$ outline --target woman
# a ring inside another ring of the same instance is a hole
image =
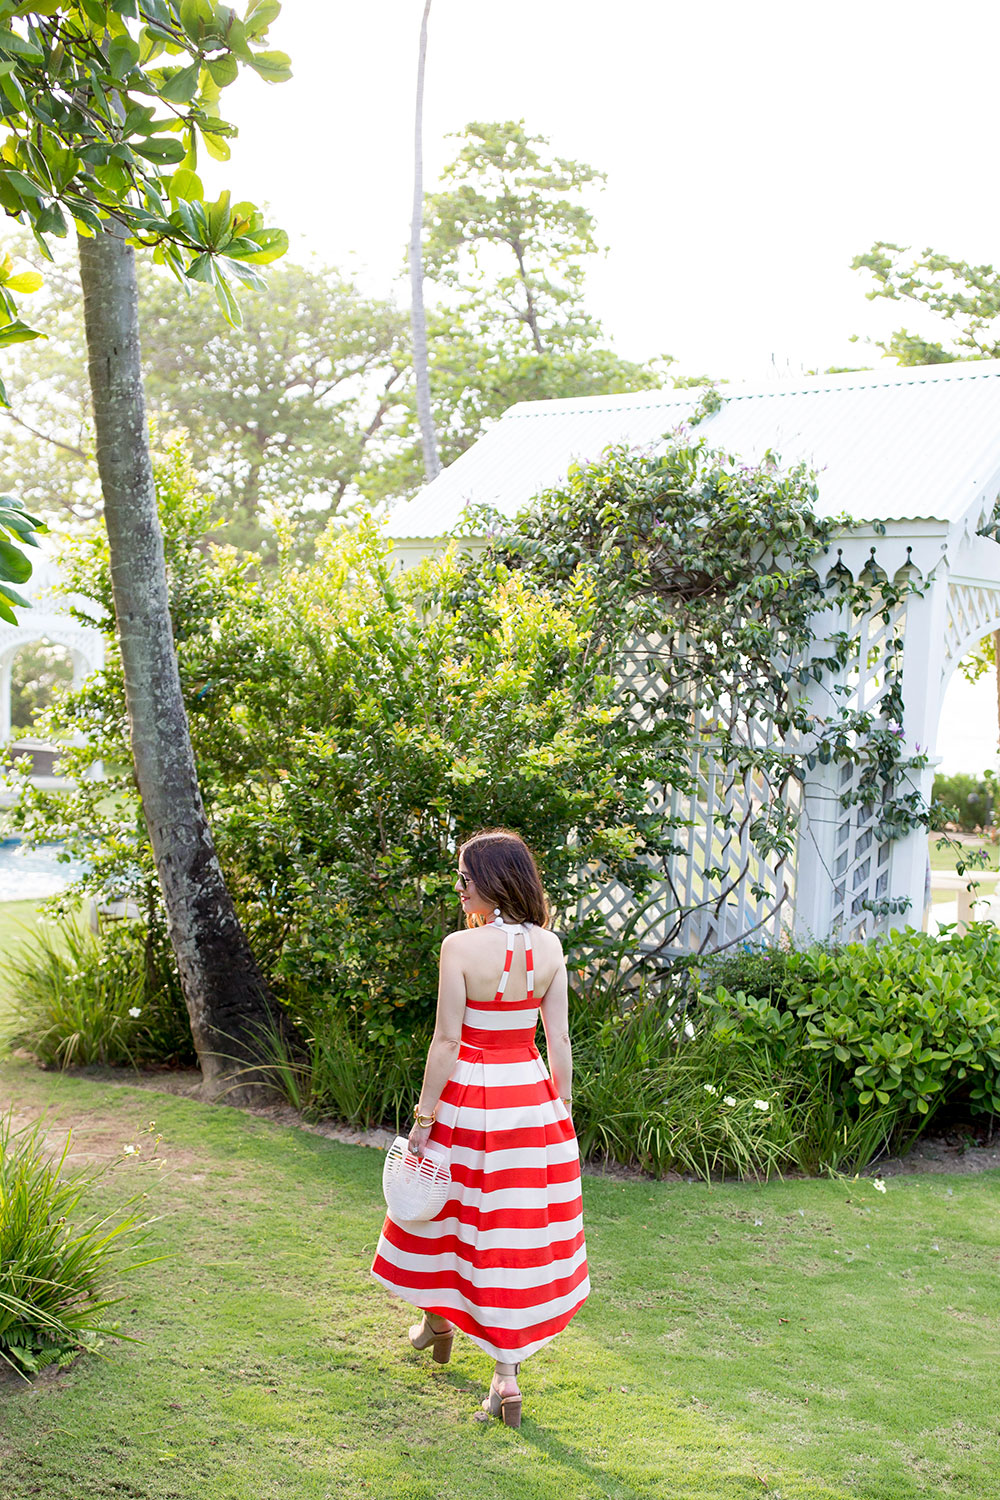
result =
[[[460,847],[456,883],[468,929],[447,935],[441,947],[438,1012],[408,1146],[418,1155],[428,1148],[449,1154],[452,1179],[450,1197],[431,1221],[398,1223],[387,1215],[372,1268],[373,1277],[424,1312],[423,1321],[409,1329],[410,1343],[445,1364],[457,1326],[497,1362],[484,1409],[516,1428],[521,1418],[520,1363],[565,1327],[590,1293],[580,1193],[579,1151],[570,1115],[572,1063],[569,1038],[566,970],[559,939],[547,929],[547,905],[535,861],[520,835],[499,828],[476,834]],[[552,1077],[533,1043],[540,1008]]]

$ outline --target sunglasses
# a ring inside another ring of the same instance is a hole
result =
[[[463,892],[467,890],[470,883],[472,883],[472,878],[459,869],[456,873],[460,888]]]

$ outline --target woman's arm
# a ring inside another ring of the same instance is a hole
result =
[[[456,948],[455,938],[461,938],[461,933],[446,935],[440,951],[439,988],[435,1029],[428,1051],[418,1107],[419,1113],[426,1116],[434,1112],[458,1054],[466,996],[465,976]],[[430,1126],[419,1127],[415,1123],[408,1140],[410,1150],[418,1155],[422,1154],[431,1130]]]
[[[541,1003],[541,1014],[545,1036],[550,1074],[560,1096],[565,1100],[570,1100],[572,1093],[572,1054],[568,1024],[568,989],[565,961],[561,960],[555,975]]]

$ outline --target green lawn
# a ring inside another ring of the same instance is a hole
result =
[[[8,996],[2,970],[2,958],[27,936],[40,908],[39,903],[30,901],[0,902],[0,1012],[7,1008]],[[0,1500],[6,1499],[0,1490]]]
[[[988,840],[962,835],[961,840],[966,856],[973,851],[985,851],[988,857],[988,869],[974,872],[976,879],[984,875],[988,878],[997,874],[998,860],[1000,856],[1000,846],[994,845]],[[936,846],[941,834],[930,833],[928,841],[931,869],[955,871],[958,854],[951,846],[940,850]]]
[[[26,935],[26,929],[30,929],[40,909],[40,903],[31,901],[0,901],[0,956],[15,942]]]
[[[524,1367],[525,1419],[519,1433],[472,1421],[488,1377],[488,1359],[460,1338],[450,1367],[435,1368],[404,1341],[410,1311],[369,1280],[368,1269],[381,1221],[380,1154],[232,1111],[144,1091],[49,1075],[11,1061],[0,1067],[0,1098],[29,1113],[51,1103],[88,1149],[113,1152],[156,1119],[163,1170],[128,1161],[95,1196],[102,1206],[140,1183],[150,1191],[151,1251],[168,1258],[129,1279],[121,1329],[147,1342],[112,1345],[51,1381],[0,1394],[0,1492],[5,1500],[121,1500],[354,1500],[500,1500],[731,1500],[768,1495],[786,1500],[905,1500],[919,1496],[985,1496],[1000,1491],[995,1332],[1000,1311],[1000,1174],[892,1178],[883,1196],[869,1182],[814,1181],[723,1187],[586,1178],[585,1208],[594,1292],[570,1329]]]

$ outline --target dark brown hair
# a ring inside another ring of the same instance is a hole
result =
[[[549,908],[533,853],[519,834],[504,828],[482,830],[464,842],[459,850],[478,893],[514,921],[527,922],[546,928],[549,921]],[[467,927],[483,925],[490,919],[471,914],[467,919]]]

